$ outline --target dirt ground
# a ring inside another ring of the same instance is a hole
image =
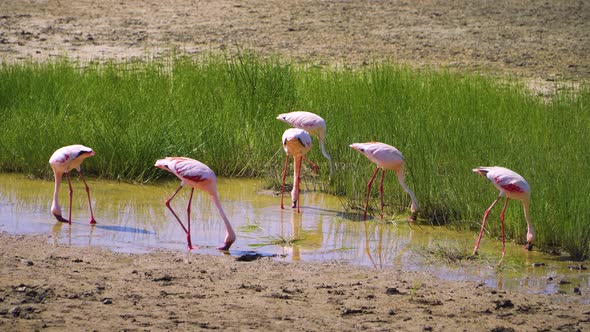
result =
[[[425,274],[391,270],[382,271],[330,263],[282,263],[266,258],[244,263],[231,256],[211,256],[175,251],[137,255],[114,253],[98,248],[80,248],[49,244],[48,235],[20,236],[0,234],[0,331],[63,330],[254,330],[349,331],[353,330],[466,331],[567,331],[590,330],[590,306],[575,303],[575,295],[559,297],[492,290],[476,283],[442,281]],[[59,0],[0,0],[0,61],[47,60],[64,54],[84,61],[109,58],[126,59],[165,55],[174,47],[190,54],[219,50],[229,52],[250,49],[265,55],[277,54],[306,62],[361,66],[375,60],[392,59],[418,67],[427,66],[476,70],[495,75],[515,75],[542,85],[562,81],[576,82],[590,78],[590,1],[557,0],[553,1],[506,0],[502,1],[339,1],[213,0],[209,1]]]
[[[361,65],[376,60],[388,59],[419,66],[425,66],[475,69],[488,73],[507,73],[543,81],[590,79],[590,0],[505,0],[499,1],[439,0],[410,1],[338,0],[329,1],[309,0],[257,0],[249,1],[227,0],[124,0],[2,0],[0,4],[0,57],[7,61],[30,59],[46,59],[63,55],[88,60],[98,58],[124,59],[163,54],[174,48],[191,53],[220,50],[235,52],[239,49],[251,49],[262,54],[274,54],[319,63],[343,63]]]
[[[310,263],[284,263],[268,258],[242,262],[231,256],[211,256],[172,251],[138,255],[115,253],[99,248],[82,248],[48,245],[47,236],[11,236],[0,233],[2,275],[0,279],[0,331],[30,331],[34,330],[61,331],[217,330],[298,331],[344,331],[367,330],[390,331],[581,331],[590,329],[590,306],[573,303],[557,303],[553,295],[534,295],[494,290],[473,282],[448,282],[436,279],[426,274],[345,266],[337,263],[314,264]]]

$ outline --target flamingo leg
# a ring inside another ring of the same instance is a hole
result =
[[[474,250],[472,255],[475,255],[479,247],[480,241],[482,237],[484,229],[485,229],[485,224],[487,220],[489,213],[494,206],[495,206],[502,196],[503,195],[499,195],[494,201],[490,207],[485,211],[480,232],[477,241],[475,245]]]
[[[283,199],[284,197],[284,190],[286,178],[286,173],[288,165],[289,156],[287,153],[286,156],[283,172],[282,178],[281,195],[281,209],[284,209]]]
[[[381,209],[381,219],[383,219],[384,201],[384,197],[383,199],[384,193],[383,187],[385,174],[385,169],[382,169],[382,173],[380,185],[380,191]]]
[[[505,237],[504,224],[504,220],[505,212],[509,198],[507,197],[506,197],[500,217],[501,223],[502,243],[502,257],[499,263],[498,263],[499,265],[502,261],[504,257],[505,253]]]
[[[69,172],[66,172],[66,177],[68,181],[69,189],[69,212],[68,223],[71,224],[72,206],[73,189],[71,183],[69,175]]]
[[[165,203],[168,208],[172,213],[181,226],[187,236],[187,237],[189,240],[189,250],[190,248],[190,234],[188,230],[181,221],[173,209],[170,204],[171,200],[173,199],[183,186],[181,184],[179,187]]]
[[[194,188],[191,188],[191,191],[187,207],[187,236],[188,248],[189,250],[196,249],[192,246],[191,235],[191,231],[190,227],[191,223],[190,217],[191,213],[191,204],[193,196],[194,190]]]
[[[87,193],[88,201],[90,209],[91,215],[90,225],[91,224],[96,224],[96,221],[93,214],[93,210],[90,196],[89,192],[89,188],[87,184],[83,175],[82,171],[80,169],[79,173],[82,180],[85,186],[85,189]]]
[[[307,161],[312,167],[315,173],[319,173],[319,167],[313,162],[305,157],[303,157],[303,160]]]
[[[370,195],[370,192],[372,184],[379,170],[379,167],[377,167],[373,175],[367,185],[366,206],[365,204],[364,220],[366,221],[367,217],[367,213]]]

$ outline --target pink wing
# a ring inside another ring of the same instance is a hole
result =
[[[379,166],[385,168],[389,168],[398,165],[404,161],[404,158],[400,151],[394,147],[384,143],[376,142],[369,142],[367,143],[355,143],[350,146],[354,149],[365,155],[368,159],[375,163]]]
[[[317,115],[313,113],[301,111],[294,112],[286,113],[278,115],[277,119],[286,123],[296,128],[303,129],[309,131],[313,131],[319,129],[325,129],[325,123],[324,119]]]
[[[200,182],[215,178],[214,172],[206,165],[194,159],[183,157],[167,157],[157,161],[155,166],[168,171],[174,174],[182,180],[186,180],[194,182]]]
[[[49,163],[53,165],[65,164],[71,162],[78,157],[86,153],[93,154],[93,150],[91,148],[81,145],[72,145],[68,146],[65,146],[55,151],[49,159]]]
[[[522,176],[511,170],[503,167],[499,167],[484,167],[480,168],[488,171],[486,177],[499,189],[507,192],[518,193],[530,192],[530,187],[526,181]]]

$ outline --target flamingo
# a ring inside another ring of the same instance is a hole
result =
[[[366,206],[365,205],[364,219],[366,220],[371,187],[374,180],[379,170],[382,169],[381,183],[380,186],[381,210],[381,218],[383,218],[383,209],[384,205],[383,196],[383,184],[386,170],[391,170],[395,172],[401,186],[410,196],[412,200],[411,209],[412,214],[409,218],[410,222],[415,220],[418,207],[418,203],[414,194],[407,186],[404,181],[404,173],[403,173],[405,161],[401,152],[394,147],[384,143],[376,142],[369,142],[367,143],[354,143],[349,146],[364,155],[371,161],[377,165],[377,167],[373,175],[367,185]]]
[[[95,155],[95,152],[91,148],[81,145],[68,145],[60,148],[53,153],[49,160],[49,162],[53,170],[55,179],[53,198],[51,208],[52,213],[58,221],[71,223],[72,201],[72,197],[73,191],[70,179],[69,172],[74,169],[77,170],[84,184],[88,197],[88,201],[91,215],[90,224],[96,224],[93,214],[92,205],[90,197],[89,188],[84,178],[81,168],[81,163],[87,158]],[[58,202],[59,188],[64,172],[67,178],[69,187],[69,216],[67,220],[62,217],[61,208]]]
[[[324,144],[325,143],[326,127],[326,123],[324,119],[314,113],[302,111],[296,111],[288,113],[280,114],[275,118],[292,126],[292,127],[302,129],[306,131],[311,135],[316,137],[319,140],[322,153],[328,160],[330,164],[330,174],[331,176],[333,167],[330,155],[326,152]]]
[[[180,224],[187,237],[188,249],[190,250],[198,248],[192,246],[190,231],[190,224],[191,202],[195,188],[204,191],[209,194],[217,208],[225,225],[226,233],[224,244],[216,249],[221,250],[228,250],[235,241],[236,237],[235,233],[221,205],[218,195],[216,185],[216,175],[208,166],[194,159],[183,157],[165,157],[167,158],[157,160],[154,166],[172,173],[180,179],[181,183],[179,187],[165,203],[168,208]],[[185,184],[191,187],[191,192],[187,208],[187,227],[182,223],[170,204],[171,201]]]
[[[286,158],[283,171],[281,193],[281,209],[284,209],[283,201],[286,173],[289,159],[289,155],[293,155],[294,161],[294,182],[291,194],[292,200],[292,208],[297,207],[297,212],[300,213],[299,195],[300,181],[300,177],[302,160],[306,160],[311,163],[312,162],[305,158],[305,154],[312,148],[312,142],[310,134],[306,130],[295,128],[288,128],[282,136],[282,142],[284,150],[286,154]],[[317,171],[317,166],[313,168]]]
[[[485,177],[500,191],[499,196],[495,199],[490,207],[485,211],[479,235],[472,255],[476,255],[485,226],[488,215],[491,210],[502,197],[506,197],[500,216],[502,236],[502,257],[501,262],[505,254],[504,218],[505,212],[509,198],[515,199],[521,201],[523,205],[524,213],[527,224],[527,243],[524,248],[528,250],[532,250],[534,237],[534,231],[532,223],[530,222],[529,211],[530,186],[522,176],[511,170],[503,167],[493,166],[495,167],[477,167],[471,171]]]

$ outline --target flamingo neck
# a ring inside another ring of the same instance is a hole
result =
[[[412,190],[410,190],[408,186],[405,183],[404,179],[403,170],[401,170],[395,172],[398,179],[398,181],[404,190],[410,195],[412,201],[411,208],[412,213],[416,211],[420,208],[419,207],[416,196],[415,195]]]
[[[59,193],[59,189],[63,173],[55,172],[54,170],[54,190],[51,208],[51,212],[55,215],[61,215],[61,208],[58,201]]]
[[[531,243],[534,239],[535,234],[534,233],[534,228],[532,223],[530,219],[529,210],[529,204],[528,199],[522,200],[525,217],[525,219],[527,223],[527,242]]]
[[[319,138],[320,147],[322,154],[329,160],[330,168],[330,174],[332,174],[333,169],[332,160],[329,154],[326,152],[325,147],[324,139],[322,137],[320,140]]]
[[[216,190],[212,191],[210,195],[214,203],[217,208],[226,228],[226,239],[235,239],[235,233],[228,218],[227,217],[222,207],[218,196]]]
[[[292,202],[296,202],[299,198],[300,185],[301,169],[303,158],[302,156],[294,156],[294,167],[293,184],[293,188],[291,194],[292,198]]]

